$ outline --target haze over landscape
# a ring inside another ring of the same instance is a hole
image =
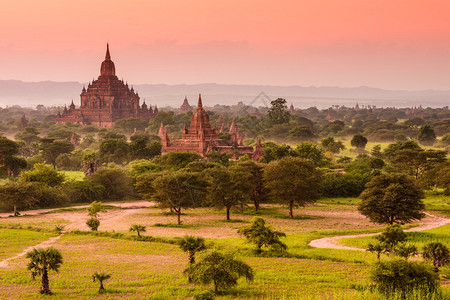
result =
[[[211,95],[211,104],[227,102],[233,104],[240,100],[249,103],[261,90],[274,97],[282,96],[299,107],[311,106],[326,107],[332,104],[345,104],[368,98],[372,103],[383,107],[383,102],[375,103],[371,100],[400,99],[402,103],[442,106],[447,102],[450,73],[450,23],[446,21],[450,3],[444,0],[420,1],[365,1],[353,0],[331,1],[234,1],[218,2],[173,0],[169,1],[122,1],[68,1],[44,0],[30,2],[18,1],[3,3],[0,15],[0,24],[5,30],[0,31],[0,80],[72,82],[47,86],[43,83],[33,90],[33,84],[28,84],[26,88],[11,89],[10,81],[0,83],[0,105],[22,104],[32,106],[38,103],[53,105],[67,103],[73,98],[77,103],[81,86],[99,75],[99,64],[103,58],[105,43],[109,40],[113,59],[116,63],[118,76],[135,85],[142,98],[149,97],[151,103],[179,105],[179,97],[203,92]],[[305,88],[326,86],[347,88],[364,86],[392,90],[426,90],[418,93],[397,93],[367,89],[348,90]],[[241,86],[195,85],[204,83],[212,83]],[[55,95],[53,90],[62,90],[61,94]],[[25,94],[31,88],[33,97]]]

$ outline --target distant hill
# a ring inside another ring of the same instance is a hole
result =
[[[287,99],[288,103],[293,103],[295,107],[304,108],[315,106],[319,108],[326,108],[332,105],[339,105],[354,106],[357,101],[361,105],[391,106],[402,107],[410,106],[439,107],[447,106],[450,102],[450,91],[430,90],[411,91],[395,90],[389,90],[367,87],[344,88],[334,87],[320,87],[249,85],[236,85],[205,83],[206,84],[180,85],[150,84],[134,85],[134,89],[139,93],[141,99],[146,99],[147,104],[156,104],[160,107],[167,106],[179,107],[186,95],[190,103],[195,105],[199,93],[202,93],[205,105],[210,106],[217,104],[233,105],[241,101],[245,104],[251,104],[255,106],[262,106],[270,103],[260,94],[267,95],[271,100],[280,97]],[[41,104],[48,106],[69,104],[73,98],[75,105],[80,105],[80,94],[84,83],[74,82],[55,82],[51,81],[33,82],[25,82],[17,80],[0,80],[0,103],[1,107],[16,105],[31,107]]]

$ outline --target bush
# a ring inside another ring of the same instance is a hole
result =
[[[377,262],[373,267],[371,273],[371,277],[378,291],[388,298],[400,294],[401,298],[403,299],[412,294],[419,292],[420,295],[428,295],[437,292],[439,289],[439,285],[438,276],[432,271],[430,267],[422,263],[416,262],[411,262],[404,260],[391,260],[393,261]]]
[[[27,182],[38,182],[46,185],[52,187],[61,186],[65,179],[64,174],[60,173],[55,170],[50,166],[42,163],[38,163],[34,165],[34,170],[30,171],[25,171],[21,173],[21,180]]]
[[[333,173],[324,175],[324,179],[321,184],[321,192],[324,197],[358,197],[365,187],[365,184],[370,181],[371,177],[369,174],[348,174]]]
[[[198,293],[194,295],[194,299],[197,300],[213,300],[215,297],[215,293],[213,291],[207,290],[208,291],[203,291]]]
[[[86,223],[87,226],[93,231],[97,231],[99,226],[100,226],[100,221],[96,218],[93,217],[89,219]]]
[[[103,186],[105,189],[104,199],[113,200],[118,200],[122,199],[126,197],[131,197],[135,195],[133,187],[131,178],[126,175],[125,173],[118,169],[104,168],[98,170],[90,176],[90,180],[95,183]]]
[[[69,200],[65,193],[59,188],[46,186],[41,184],[40,191],[37,196],[36,194],[37,204],[38,206],[43,208],[48,207],[55,207],[60,206],[69,202]]]
[[[100,184],[92,182],[91,180],[86,179],[82,181],[72,181],[68,182],[64,185],[63,189],[65,193],[72,203],[82,203],[91,202],[103,199],[106,191],[104,186]]]

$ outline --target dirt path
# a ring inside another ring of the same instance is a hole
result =
[[[145,201],[123,202],[125,203],[113,202],[106,202],[102,204],[107,205],[115,206],[121,208],[144,208],[152,206],[156,205],[155,204],[154,202],[147,201],[143,200]],[[73,209],[86,208],[90,205],[80,205],[78,206],[73,206],[58,208],[54,208],[38,209],[23,211],[19,212],[23,215],[31,216],[49,213],[49,212],[61,209]],[[4,218],[8,217],[12,215],[11,213],[0,213],[0,218]]]
[[[35,248],[41,248],[48,247],[54,244],[64,233],[84,226],[88,229],[86,224],[85,226],[86,218],[85,214],[75,214],[69,219],[70,223],[65,226],[65,230],[61,235],[51,238],[36,245],[31,246],[25,249],[18,254],[12,257],[6,259],[0,262],[0,267],[7,267],[9,261],[13,260],[26,255],[26,253],[30,251]],[[111,221],[115,219],[121,218],[127,215],[134,213],[139,210],[143,208],[149,207],[154,205],[154,202],[144,201],[135,201],[137,202],[121,203],[109,202],[103,204],[110,205],[126,209],[122,210],[115,210],[100,217],[100,221]],[[58,209],[56,208],[52,209],[41,209],[25,211],[26,215],[38,215],[48,213],[52,211]],[[83,205],[81,206],[74,206],[69,208],[85,208],[89,205]],[[0,214],[0,217],[8,217],[9,214]]]
[[[366,251],[364,249],[353,247],[346,246],[339,243],[339,240],[343,238],[357,238],[378,235],[380,232],[376,233],[363,234],[351,235],[346,235],[330,237],[323,238],[310,241],[309,246],[316,248],[320,248],[341,249],[349,250]],[[411,228],[404,232],[414,232],[427,230],[439,227],[450,224],[450,219],[436,216],[428,213],[425,214],[429,217],[424,219],[424,222],[420,226]]]

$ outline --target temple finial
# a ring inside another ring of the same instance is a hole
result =
[[[201,94],[199,94],[198,105],[197,104],[197,109],[202,109],[203,107],[202,108],[202,103]]]
[[[111,60],[109,49],[109,43],[107,43],[107,49],[105,57],[105,60]]]

